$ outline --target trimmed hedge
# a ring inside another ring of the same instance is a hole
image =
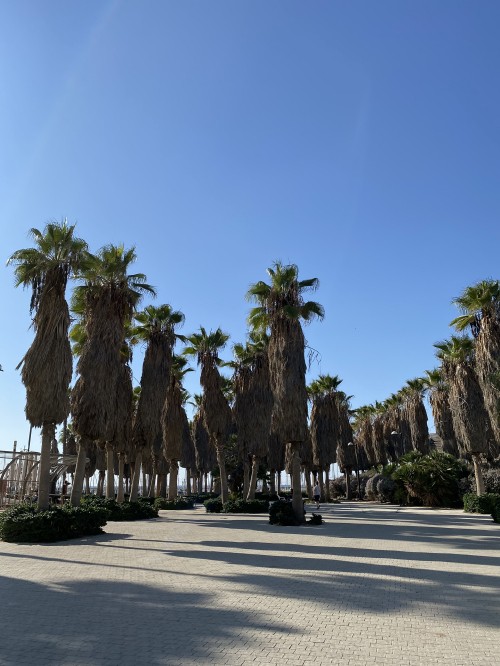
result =
[[[239,499],[233,500],[229,499],[223,507],[223,512],[228,513],[267,513],[269,509],[269,501],[260,499],[248,500]]]
[[[190,498],[179,497],[173,500],[169,500],[164,498],[156,498],[154,503],[154,507],[159,510],[173,510],[194,509],[194,500]]]
[[[464,512],[472,513],[487,514],[492,513],[494,506],[500,499],[500,494],[489,493],[479,496],[474,493],[468,493],[463,496],[464,506]]]
[[[104,508],[90,505],[75,507],[67,505],[60,507],[55,505],[46,510],[39,510],[34,504],[21,504],[0,514],[0,538],[9,542],[27,542],[34,543],[58,541],[103,533],[102,527],[106,525],[108,513]]]
[[[91,495],[82,498],[81,502],[82,506],[94,506],[102,508],[108,512],[108,521],[113,522],[131,521],[155,518],[158,518],[158,509],[147,501],[141,500],[134,502],[127,502],[119,503],[112,499],[108,499]]]
[[[220,513],[223,508],[221,497],[217,497],[204,501],[204,505],[207,513]]]

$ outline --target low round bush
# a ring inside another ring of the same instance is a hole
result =
[[[284,500],[279,500],[270,504],[269,511],[269,523],[272,524],[284,526],[295,526],[301,524],[297,520],[294,512],[292,502]]]
[[[366,495],[369,500],[376,501],[380,499],[378,494],[377,487],[378,482],[384,478],[382,474],[377,473],[368,479],[365,490]]]
[[[267,513],[269,509],[269,501],[260,499],[248,500],[239,499],[235,500],[228,500],[222,509],[226,513]]]
[[[91,495],[82,498],[81,503],[84,506],[93,506],[102,508],[108,512],[108,521],[113,522],[131,521],[138,520],[149,519],[158,517],[158,509],[151,505],[149,501],[145,501],[141,499],[137,501],[119,503],[115,500]]]
[[[221,498],[220,497],[209,499],[203,502],[207,513],[220,513],[223,507]]]
[[[376,483],[376,493],[379,501],[384,502],[393,502],[396,488],[396,484],[391,478],[386,476],[382,476]]]
[[[320,525],[324,523],[323,519],[321,514],[312,513],[311,517],[307,520],[307,524],[312,525]]]
[[[39,510],[34,504],[21,504],[0,514],[0,539],[11,542],[28,542],[35,543],[60,541],[90,535],[103,533],[102,527],[106,525],[108,512],[103,508],[95,506],[87,506],[73,507],[66,505],[62,507],[53,506],[46,510]]]
[[[164,498],[156,498],[154,505],[155,508],[159,510],[175,510],[194,509],[194,500],[190,498],[179,497],[173,500],[169,500]]]
[[[500,494],[489,493],[479,496],[474,493],[468,493],[463,496],[464,508],[464,512],[484,514],[491,514],[495,505],[500,499]]]

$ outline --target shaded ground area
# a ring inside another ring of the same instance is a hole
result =
[[[337,664],[498,664],[498,638],[500,634],[500,528],[487,516],[473,516],[457,512],[346,503],[321,510],[327,524],[318,527],[282,528],[268,525],[265,516],[230,516],[205,514],[203,508],[182,512],[162,512],[160,519],[135,523],[109,523],[105,535],[51,545],[19,545],[0,542],[0,666],[36,665],[91,666],[105,665],[283,664],[294,666]]]

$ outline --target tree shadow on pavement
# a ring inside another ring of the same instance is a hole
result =
[[[260,622],[256,614],[240,609],[215,608],[210,594],[172,590],[135,582],[94,580],[64,582],[48,585],[0,576],[0,588],[3,602],[0,608],[0,624],[2,628],[0,646],[0,665],[5,666],[18,666],[22,664],[69,666],[86,666],[130,664],[167,665],[216,661],[222,645],[230,645],[234,649],[253,641],[266,643],[273,634],[299,632],[281,621],[278,626],[268,620]]]

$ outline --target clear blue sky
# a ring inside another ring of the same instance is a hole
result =
[[[433,343],[449,335],[448,323],[456,314],[450,300],[469,284],[486,277],[499,278],[500,147],[500,3],[496,0],[331,1],[257,0],[98,0],[20,0],[0,3],[0,215],[4,261],[16,249],[29,246],[28,229],[67,217],[94,250],[107,243],[137,246],[137,266],[158,289],[158,304],[166,302],[186,313],[185,332],[220,326],[236,341],[244,341],[247,285],[266,277],[265,270],[275,258],[299,264],[301,277],[319,277],[321,285],[316,297],[326,308],[325,320],[306,329],[307,340],[322,356],[310,373],[340,374],[355,406],[383,399],[434,364]],[[28,311],[29,293],[14,289],[12,268],[0,272],[3,319],[0,335],[1,449],[27,442],[28,427],[24,419],[25,392],[15,367],[33,340]],[[135,351],[134,376],[140,381],[142,351]],[[194,372],[187,388],[198,390]]]

